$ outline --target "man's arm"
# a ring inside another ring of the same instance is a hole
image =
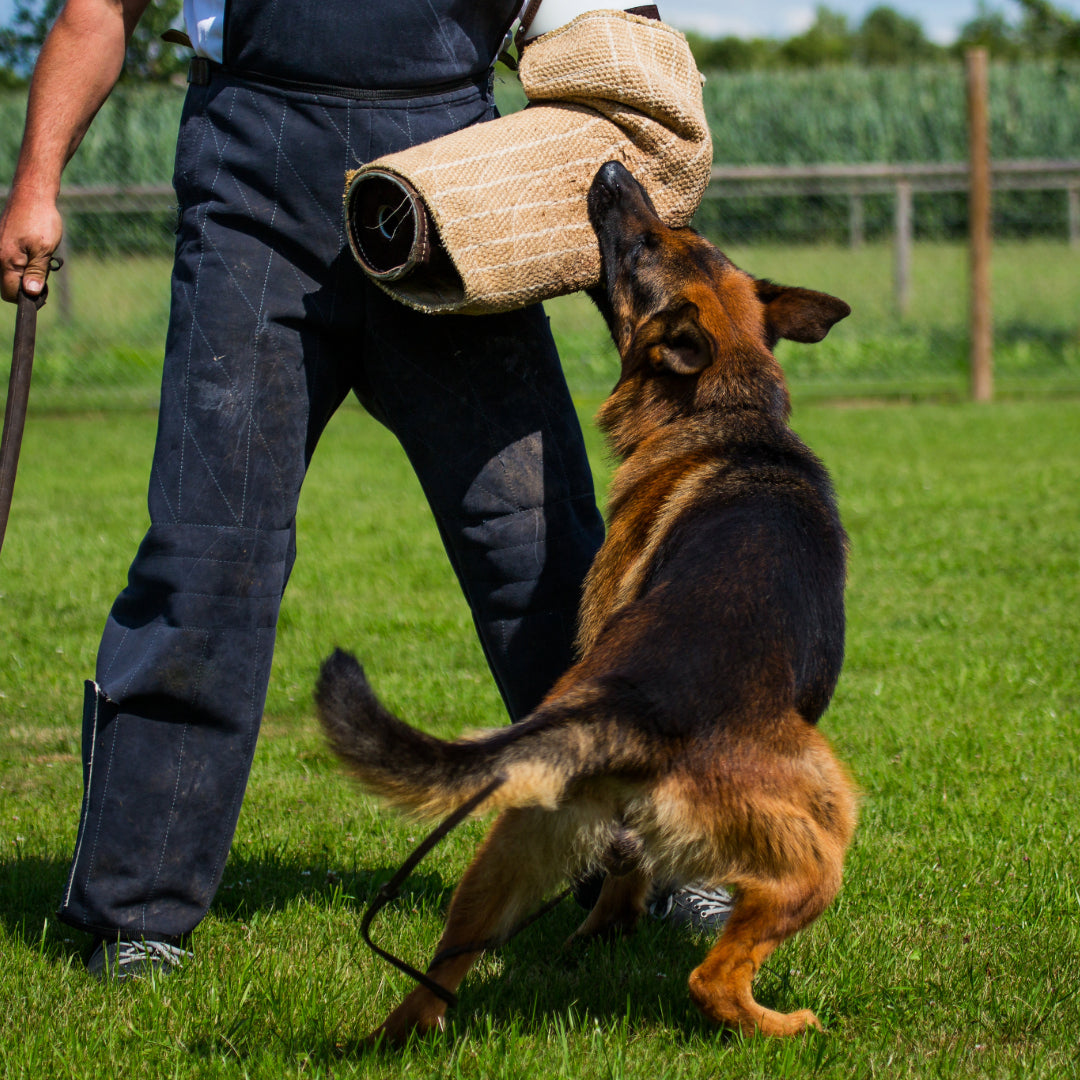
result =
[[[31,82],[25,131],[10,194],[0,221],[0,293],[5,301],[15,301],[21,281],[28,295],[37,295],[43,286],[48,261],[60,242],[63,225],[56,204],[62,172],[119,76],[128,40],[150,0],[68,0],[43,44]]]

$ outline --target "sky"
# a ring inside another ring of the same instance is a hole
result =
[[[670,24],[684,30],[697,30],[710,36],[787,37],[802,32],[813,22],[817,0],[777,0],[767,3],[738,0],[658,0],[662,17]],[[919,19],[930,39],[946,45],[954,40],[960,28],[977,13],[977,0],[894,0],[888,5],[905,15]],[[845,13],[854,24],[882,0],[825,0],[827,7]],[[1019,6],[1009,0],[990,0],[989,6],[994,9],[1000,8],[1013,18]],[[1080,17],[1080,0],[1054,0],[1055,6]],[[13,0],[0,0],[0,23],[6,22],[12,11]],[[601,0],[615,7],[619,0]]]
[[[749,3],[744,0],[657,0],[662,17],[670,24],[684,30],[693,29],[714,37],[729,35],[748,37],[787,37],[802,32],[812,24],[817,4],[814,0],[777,0],[771,3]],[[977,11],[977,0],[895,0],[887,4],[905,16],[918,18],[929,38],[942,44],[952,43],[962,26],[973,18]],[[825,0],[826,7],[847,15],[851,22],[857,22],[881,0]],[[1006,0],[990,0],[990,9],[1002,9],[1009,18],[1016,18],[1019,6]],[[1080,0],[1055,0],[1055,6],[1080,16]]]

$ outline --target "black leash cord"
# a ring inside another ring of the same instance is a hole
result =
[[[490,938],[478,943],[469,943],[448,948],[437,953],[429,965],[429,970],[439,963],[463,954],[472,952],[485,951],[502,946],[556,907],[573,892],[572,887],[568,887],[548,901],[519,923],[507,934]]]
[[[428,853],[434,847],[475,809],[504,783],[504,779],[499,776],[458,808],[424,839],[389,880],[382,885],[365,913],[361,925],[361,933],[365,942],[371,950],[440,998],[450,1007],[454,1007],[458,1001],[456,995],[447,990],[424,973],[376,945],[370,937],[370,926],[376,914],[388,903],[399,896],[401,886],[412,871]]]
[[[375,944],[370,937],[370,926],[376,914],[388,903],[399,896],[401,886],[412,871],[432,849],[505,782],[504,778],[498,777],[459,807],[422,841],[395,873],[388,882],[381,886],[365,913],[361,925],[362,938],[371,950],[445,1002],[448,1007],[456,1007],[458,997],[424,973]],[[572,890],[568,888],[548,902],[513,929],[509,934],[481,942],[454,946],[436,954],[429,966],[429,971],[438,963],[467,953],[484,951],[504,944],[560,903]]]

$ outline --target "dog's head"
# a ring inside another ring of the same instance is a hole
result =
[[[755,407],[787,415],[790,405],[782,373],[771,351],[780,338],[813,343],[823,339],[833,324],[851,313],[847,303],[826,294],[755,279],[738,268],[692,228],[670,228],[661,221],[646,191],[620,163],[610,161],[599,169],[588,194],[588,215],[599,241],[602,263],[601,283],[589,292],[606,319],[622,359],[622,376],[600,422],[610,429],[615,416],[633,404],[640,410],[644,407],[655,424],[684,412],[727,406]]]

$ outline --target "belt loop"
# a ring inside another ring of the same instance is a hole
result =
[[[207,86],[210,82],[210,63],[208,59],[204,57],[194,57],[189,64],[187,79],[188,83],[195,86]]]

